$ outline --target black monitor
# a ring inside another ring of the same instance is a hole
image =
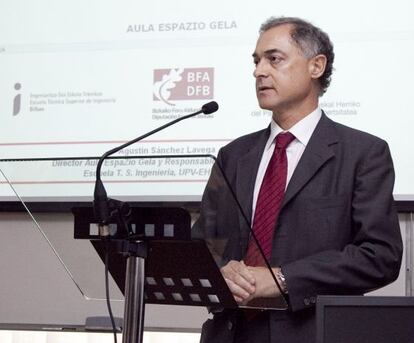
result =
[[[414,297],[388,297],[366,296],[319,296],[317,303],[317,343],[414,343]]]

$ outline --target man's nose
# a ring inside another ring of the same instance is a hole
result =
[[[257,62],[257,63],[254,70],[253,75],[255,78],[264,77],[268,76],[268,66],[265,60],[261,60]]]

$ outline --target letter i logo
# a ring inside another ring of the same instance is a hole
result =
[[[15,95],[13,102],[13,116],[15,116],[20,113],[21,105],[21,94],[19,93]],[[16,83],[14,86],[15,90],[18,91],[21,89],[21,85],[20,83]]]

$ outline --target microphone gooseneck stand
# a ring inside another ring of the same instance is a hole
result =
[[[144,300],[145,260],[148,251],[147,242],[145,241],[128,240],[128,228],[122,228],[126,235],[124,244],[119,245],[122,247],[119,252],[123,254],[127,257],[127,261],[125,285],[125,299],[123,333],[123,343],[141,343],[143,340],[144,318],[144,311],[145,307]],[[101,178],[101,168],[103,163],[106,158],[122,149],[146,138],[178,122],[192,117],[201,113],[210,114],[218,110],[218,104],[213,101],[202,106],[201,110],[187,115],[174,120],[141,136],[111,150],[103,154],[97,163],[96,174],[96,180],[94,194],[94,208],[95,216],[98,221],[99,233],[103,240],[107,241],[111,239],[111,235],[109,227],[109,223],[116,218],[125,214],[118,206],[113,206],[113,203],[117,200],[109,199]]]

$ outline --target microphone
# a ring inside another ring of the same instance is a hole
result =
[[[218,102],[212,101],[208,103],[207,103],[202,106],[201,110],[203,114],[209,114],[213,113],[217,111],[219,107],[217,103]]]
[[[94,193],[94,210],[95,218],[97,219],[99,228],[99,234],[103,236],[109,236],[109,232],[108,223],[111,218],[110,210],[108,204],[109,198],[108,200],[107,194],[101,179],[101,168],[104,160],[111,155],[121,150],[162,130],[177,123],[178,122],[192,117],[202,113],[207,115],[215,112],[220,108],[216,101],[211,101],[211,102],[204,104],[199,111],[183,116],[159,127],[132,140],[127,142],[104,153],[98,161],[96,169],[96,179]]]

